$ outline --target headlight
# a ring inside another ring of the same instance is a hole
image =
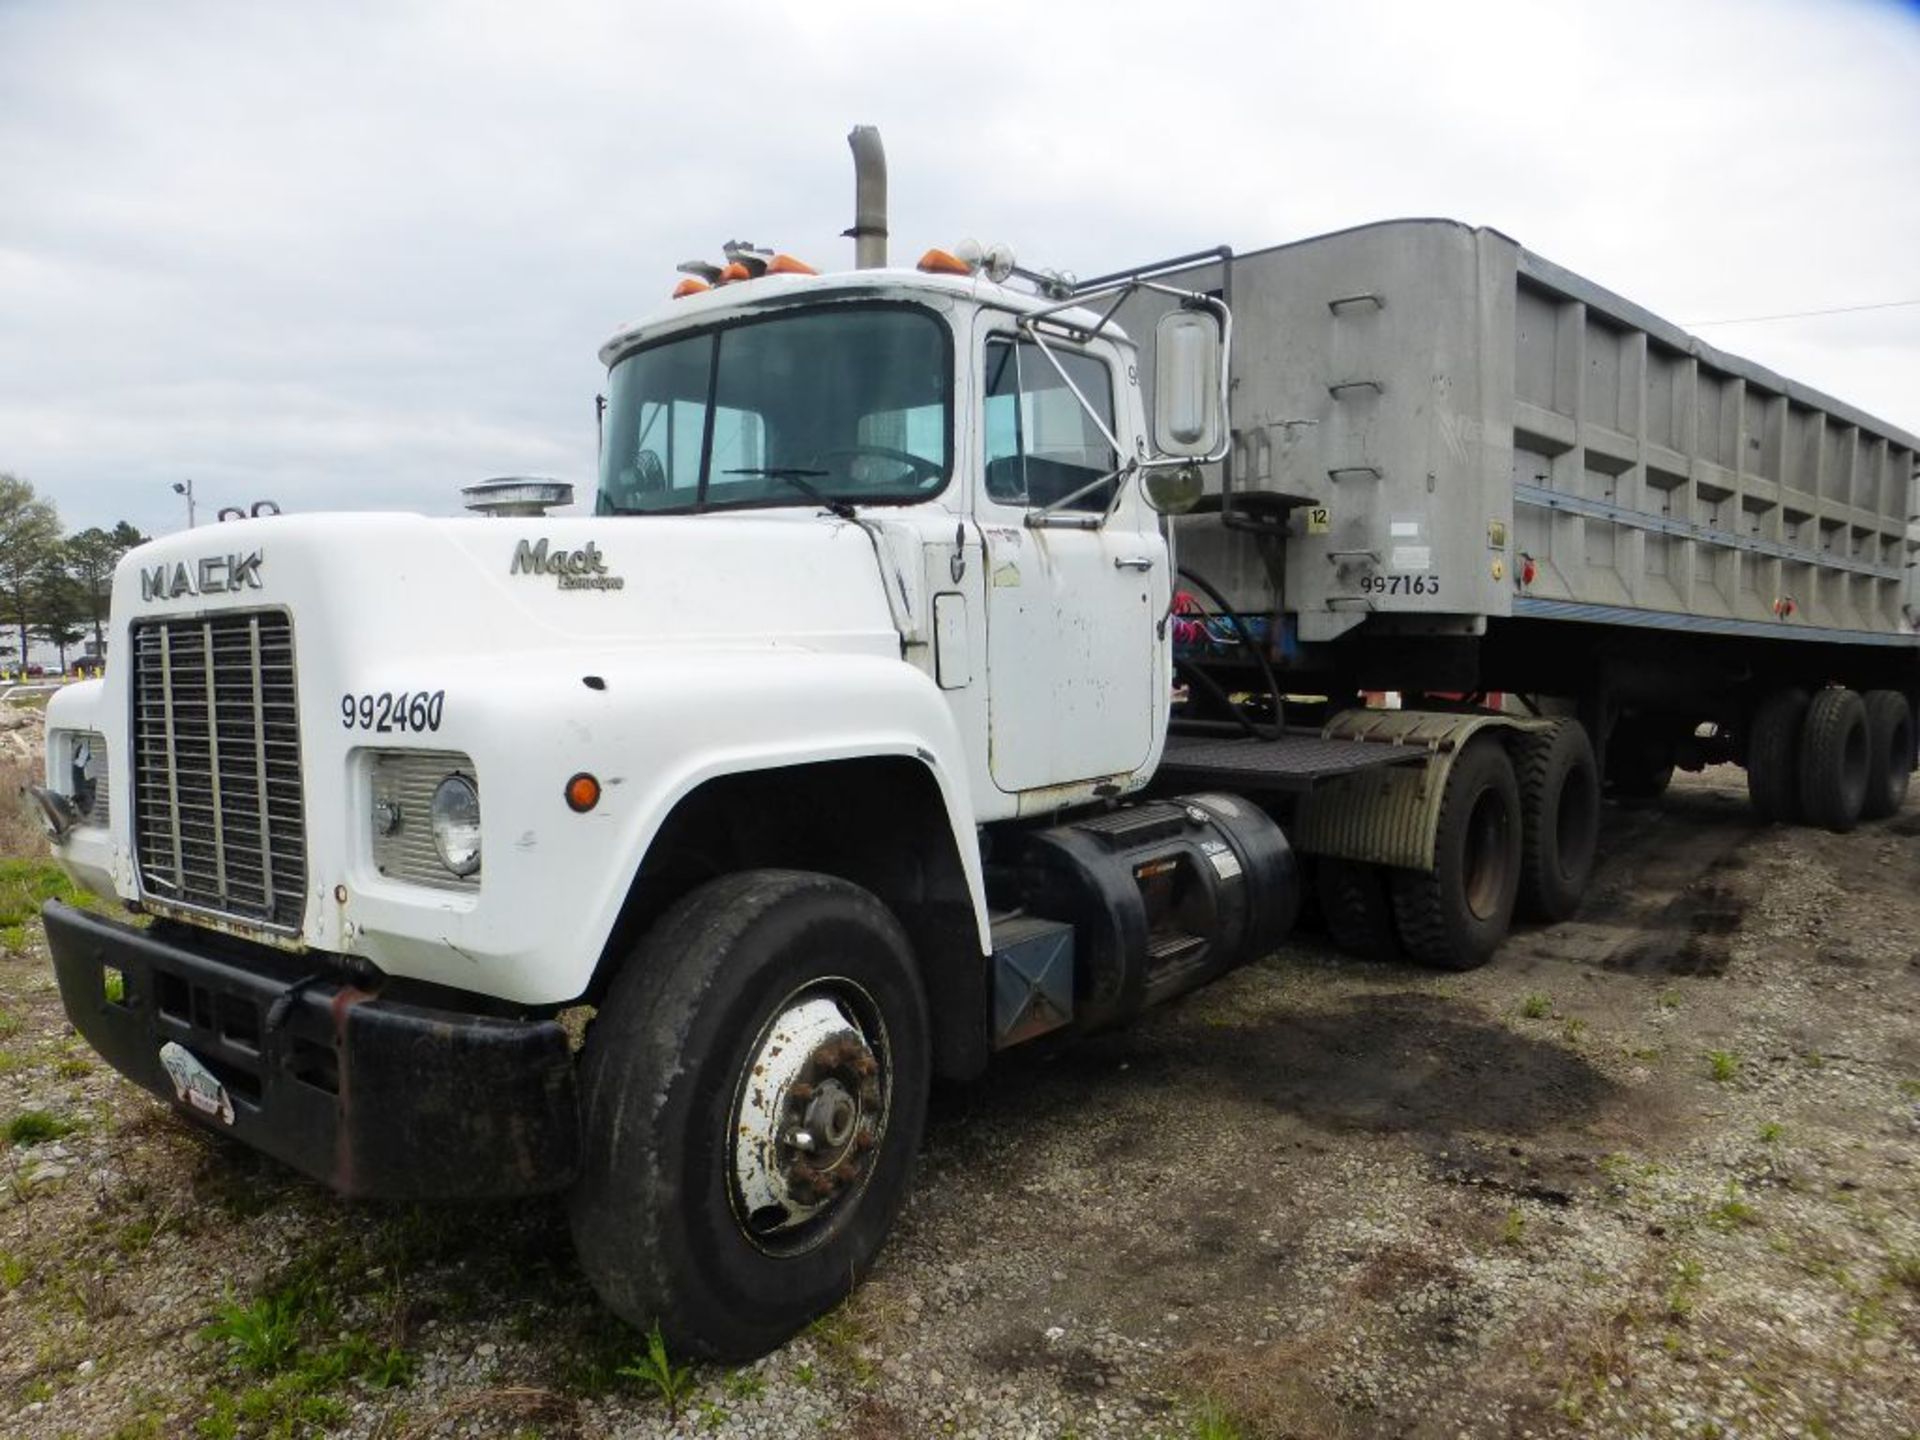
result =
[[[432,836],[439,858],[453,874],[464,877],[477,873],[481,862],[480,810],[477,789],[471,778],[457,774],[442,779],[433,796],[430,815]]]

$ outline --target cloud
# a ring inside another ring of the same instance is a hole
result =
[[[879,122],[889,146],[896,256],[967,235],[1012,241],[1026,260],[1090,273],[1223,240],[1247,249],[1388,215],[1443,214],[1500,227],[1533,249],[1679,322],[1920,297],[1911,237],[1920,233],[1920,19],[1911,5],[1783,3],[1205,5],[1053,4],[993,15],[826,1],[783,15],[610,4],[346,4],[304,7],[16,0],[0,13],[0,459],[56,498],[68,523],[178,524],[171,482],[188,474],[213,503],[272,496],[290,509],[369,505],[452,511],[458,486],[489,474],[534,471],[590,483],[598,342],[663,299],[675,262],[736,236],[847,264],[852,178],[842,138],[851,122]],[[1920,430],[1920,307],[1705,331],[1710,340]]]

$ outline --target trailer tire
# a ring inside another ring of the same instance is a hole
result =
[[[1834,687],[1821,690],[1811,699],[1802,731],[1800,748],[1799,791],[1801,811],[1807,822],[1837,833],[1848,833],[1859,823],[1867,798],[1870,766],[1868,714],[1861,696],[1849,689]]]
[[[1329,934],[1338,949],[1366,959],[1388,962],[1404,959],[1396,927],[1393,905],[1385,872],[1380,867],[1341,859],[1325,858],[1316,865],[1316,897]]]
[[[1915,764],[1915,722],[1912,708],[1904,694],[1889,690],[1874,690],[1863,696],[1868,718],[1869,752],[1868,784],[1862,819],[1881,820],[1897,813],[1905,802]]]
[[[838,878],[797,871],[757,870],[713,880],[679,901],[638,943],[597,1014],[580,1065],[582,1168],[568,1202],[572,1234],[586,1275],[605,1305],[635,1327],[657,1324],[673,1354],[727,1362],[757,1358],[849,1294],[877,1254],[904,1197],[925,1120],[930,1050],[927,1006],[906,935],[878,898]],[[787,1139],[803,1129],[812,1150]]]
[[[1594,755],[1584,727],[1575,718],[1557,720],[1551,729],[1523,734],[1516,740],[1516,770],[1520,793],[1523,843],[1519,908],[1532,919],[1550,923],[1564,920],[1576,913],[1592,873],[1598,850],[1600,811],[1600,783]]]
[[[1809,702],[1805,691],[1790,687],[1768,695],[1754,710],[1748,726],[1745,762],[1750,803],[1762,822],[1792,823],[1800,817],[1799,770],[1802,733]]]
[[[1523,831],[1519,791],[1514,768],[1502,743],[1491,735],[1471,741],[1449,770],[1436,826],[1434,871],[1393,871],[1392,896],[1400,941],[1411,958],[1437,968],[1466,971],[1484,965],[1507,934],[1521,880]]]

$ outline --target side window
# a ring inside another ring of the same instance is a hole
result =
[[[1032,340],[995,337],[986,348],[985,423],[985,490],[991,499],[1011,505],[1038,507],[1051,504],[1114,471],[1118,463],[1114,451],[1046,354]],[[1109,368],[1093,356],[1052,347],[1053,354],[1110,431],[1113,423],[1113,387]],[[1103,513],[1111,501],[1118,478],[1111,478],[1063,507],[1073,511]]]

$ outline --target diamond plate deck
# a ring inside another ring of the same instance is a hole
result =
[[[1275,740],[1169,734],[1158,774],[1183,783],[1223,784],[1239,790],[1306,793],[1321,781],[1384,765],[1418,763],[1428,757],[1425,749],[1340,739],[1322,739],[1316,731],[1289,732]]]

